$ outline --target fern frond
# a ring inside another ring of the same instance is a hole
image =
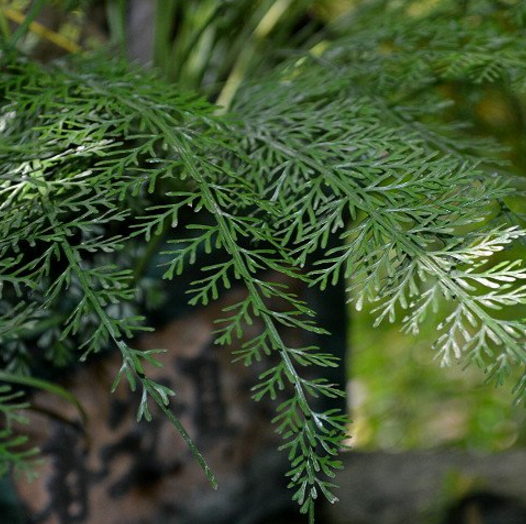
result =
[[[150,420],[152,400],[180,432],[212,483],[213,475],[169,406],[173,391],[147,377],[145,366],[158,364],[154,353],[134,350],[132,338],[147,329],[136,305],[145,269],[160,250],[165,279],[173,279],[204,256],[218,255],[191,285],[189,303],[206,305],[235,285],[244,288],[244,297],[224,310],[224,318],[217,322],[216,343],[228,345],[245,334],[246,326],[258,322],[263,328],[245,339],[234,357],[246,365],[270,359],[253,390],[255,400],[265,397],[281,401],[274,422],[290,461],[289,484],[301,509],[313,520],[315,499],[321,495],[334,502],[332,478],[340,465],[337,454],[345,439],[347,421],[337,410],[318,411],[317,398],[335,398],[342,393],[327,380],[311,378],[309,366],[336,367],[335,357],[316,347],[288,344],[283,329],[322,334],[314,321],[315,313],[273,274],[323,288],[349,278],[349,296],[359,308],[373,302],[377,322],[402,320],[403,329],[416,335],[426,316],[442,314],[435,348],[444,365],[455,359],[476,362],[500,383],[514,365],[526,365],[524,321],[507,316],[508,309],[526,303],[525,272],[522,262],[497,258],[526,234],[505,220],[522,221],[507,205],[517,181],[507,179],[500,147],[490,140],[467,135],[464,127],[443,117],[447,102],[439,89],[458,81],[474,88],[497,83],[518,91],[526,88],[526,54],[519,42],[524,36],[521,7],[482,0],[461,3],[445,0],[426,7],[414,0],[362,2],[349,19],[332,25],[312,44],[274,70],[235,85],[231,116],[221,115],[213,104],[165,83],[154,74],[133,69],[123,62],[83,56],[41,66],[6,49],[0,59],[5,72],[0,78],[0,284],[0,339],[5,343],[4,364],[28,372],[33,341],[52,348],[48,356],[53,362],[80,346],[83,359],[113,344],[123,359],[114,387],[122,380],[142,395],[137,417]],[[526,372],[515,389],[520,396],[526,389]],[[257,11],[253,20],[263,20],[267,11]]]

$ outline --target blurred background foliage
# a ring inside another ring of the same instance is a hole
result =
[[[440,368],[432,349],[436,326],[431,319],[417,338],[401,333],[399,323],[383,324],[373,328],[374,318],[370,309],[358,312],[352,308],[349,338],[353,356],[348,360],[349,394],[353,423],[351,431],[354,436],[351,442],[355,447],[370,449],[401,449],[451,447],[481,451],[499,451],[526,446],[526,405],[514,402],[514,395],[509,385],[484,384],[484,373],[473,365],[465,369],[459,364],[449,368]],[[444,119],[471,122],[469,132],[475,135],[494,137],[503,147],[502,156],[507,162],[506,168],[510,177],[519,177],[517,188],[526,187],[526,101],[499,84],[478,88],[472,84],[452,83],[442,87],[443,97],[456,102],[444,115]],[[524,219],[526,203],[521,193],[506,200],[506,205]],[[513,248],[515,258],[522,259],[526,257],[526,246],[517,246]],[[517,308],[515,312],[516,318],[524,318],[526,310]],[[438,2],[432,0],[424,1],[421,7]]]
[[[371,311],[350,311],[350,354],[348,360],[349,393],[353,422],[351,443],[355,448],[382,449],[399,449],[455,446],[470,449],[497,451],[526,445],[526,410],[513,402],[514,395],[508,386],[496,388],[492,384],[484,385],[482,372],[473,367],[464,370],[459,366],[439,368],[431,347],[435,327],[431,321],[418,338],[401,334],[397,323],[374,326]],[[361,0],[209,0],[173,2],[141,0],[152,7],[154,14],[150,49],[139,49],[136,54],[151,55],[155,66],[167,77],[185,88],[198,90],[227,108],[240,83],[255,72],[263,74],[284,58],[282,54],[308,44],[315,32],[359,5]],[[43,58],[109,45],[117,52],[124,52],[134,44],[127,40],[127,0],[98,1],[68,0],[54,2],[30,21],[29,30],[20,43],[24,51]],[[457,102],[443,115],[446,120],[458,119],[472,123],[470,133],[494,137],[507,148],[502,154],[510,163],[507,168],[512,177],[526,177],[526,102],[497,83],[485,88],[453,82],[440,88],[444,98]],[[0,0],[0,30],[5,37],[26,21],[37,3],[26,0]],[[424,0],[414,3],[414,15],[418,16],[441,0]],[[506,202],[516,212],[526,214],[526,205],[521,195]],[[515,247],[517,258],[524,258],[524,247]],[[508,5],[522,0],[501,0]],[[523,316],[526,311],[517,311],[517,316]],[[172,20],[177,20],[175,33]]]
[[[526,445],[526,411],[523,406],[514,404],[511,389],[505,386],[497,388],[492,384],[483,384],[483,373],[475,367],[464,369],[458,365],[448,368],[440,368],[431,347],[435,326],[430,323],[418,338],[402,334],[396,324],[383,324],[373,329],[371,316],[367,310],[359,313],[353,311],[350,332],[352,356],[349,360],[349,395],[353,419],[351,444],[357,448],[395,450],[400,449],[452,447],[475,450],[499,451]]]

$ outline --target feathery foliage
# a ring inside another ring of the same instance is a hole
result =
[[[339,366],[333,356],[316,347],[290,347],[279,333],[282,326],[318,333],[313,312],[286,285],[262,278],[264,272],[276,272],[321,288],[335,284],[341,274],[350,280],[349,297],[360,309],[365,301],[376,303],[376,321],[402,319],[404,330],[418,335],[420,324],[445,301],[451,305],[444,319],[437,319],[437,351],[443,365],[457,358],[481,366],[499,383],[526,361],[524,321],[507,315],[512,307],[526,303],[526,271],[521,261],[495,257],[525,235],[521,217],[505,205],[515,188],[496,142],[470,135],[463,126],[444,117],[447,104],[441,88],[459,82],[475,91],[492,82],[518,92],[526,88],[524,36],[526,22],[522,2],[440,1],[432,4],[413,1],[365,1],[340,20],[305,38],[305,44],[272,68],[255,69],[225,97],[232,101],[227,115],[206,100],[104,54],[78,54],[42,66],[5,43],[0,60],[0,336],[3,366],[10,374],[27,374],[35,366],[33,346],[42,348],[45,358],[57,366],[116,346],[123,358],[117,380],[143,392],[137,419],[151,419],[149,404],[154,401],[181,433],[214,485],[212,472],[169,406],[175,392],[148,378],[147,365],[157,365],[156,351],[140,352],[133,348],[133,338],[148,329],[139,311],[140,298],[148,289],[143,273],[164,238],[169,239],[163,278],[174,279],[203,253],[223,251],[222,261],[203,268],[202,278],[192,284],[190,303],[207,305],[236,283],[245,286],[246,298],[224,310],[224,319],[218,323],[216,343],[227,346],[242,335],[245,326],[260,318],[265,330],[243,343],[235,358],[247,365],[276,353],[280,359],[261,375],[253,390],[255,400],[288,394],[273,420],[290,460],[290,486],[302,511],[314,518],[314,501],[320,494],[334,502],[332,478],[340,465],[337,455],[345,439],[346,418],[336,410],[317,412],[315,398],[343,395],[331,382],[304,377],[305,366]],[[21,463],[7,425],[0,447],[1,462]],[[516,388],[518,397],[525,396],[526,371]],[[179,226],[180,214],[196,216],[186,227]],[[0,410],[8,418],[12,412],[7,395]],[[314,269],[304,270],[317,252]],[[288,308],[272,308],[276,298]]]
[[[3,430],[0,430],[0,452],[2,459],[0,463],[0,475],[5,475],[11,467],[15,472],[19,474],[23,472],[30,475],[34,466],[32,460],[39,451],[36,449],[23,449],[28,440],[27,436],[21,435],[16,435],[13,429],[13,424],[27,423],[27,420],[20,414],[20,410],[28,408],[29,404],[20,400],[24,393],[18,392],[13,392],[9,386],[4,385],[0,387],[0,409],[5,419]]]

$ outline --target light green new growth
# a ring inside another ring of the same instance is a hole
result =
[[[0,342],[8,373],[26,374],[30,346],[36,342],[55,365],[117,346],[123,363],[115,384],[124,378],[132,390],[143,390],[137,419],[150,419],[149,401],[156,403],[181,433],[213,484],[215,478],[169,406],[175,392],[148,378],[144,364],[158,365],[155,353],[133,350],[133,337],[148,329],[137,311],[137,295],[145,293],[144,271],[165,235],[171,239],[163,278],[174,279],[203,252],[221,251],[228,256],[203,270],[202,278],[192,284],[190,303],[207,305],[236,283],[248,291],[244,300],[226,309],[216,331],[217,343],[228,346],[257,318],[265,329],[244,343],[234,357],[248,366],[275,353],[280,356],[253,388],[255,400],[289,394],[273,420],[290,460],[290,486],[302,511],[314,515],[314,501],[320,494],[334,502],[332,477],[341,464],[337,457],[345,436],[347,419],[336,410],[316,412],[314,399],[343,394],[325,379],[304,379],[303,367],[340,365],[333,356],[315,347],[289,347],[280,333],[283,326],[318,333],[313,313],[286,285],[264,279],[271,271],[323,288],[335,284],[341,274],[350,281],[349,297],[360,309],[365,302],[376,303],[376,322],[401,320],[405,331],[416,334],[425,318],[442,310],[444,300],[451,305],[444,319],[438,319],[436,349],[443,365],[457,359],[478,364],[500,383],[516,365],[524,369],[526,322],[505,316],[508,309],[526,303],[526,270],[521,261],[495,256],[526,235],[505,201],[515,190],[498,157],[499,148],[489,140],[475,138],[444,118],[444,99],[437,87],[453,81],[477,86],[494,81],[516,91],[526,88],[525,14],[521,2],[443,1],[420,9],[417,2],[367,2],[317,36],[309,46],[270,73],[242,82],[227,116],[217,114],[216,106],[148,74],[101,55],[71,57],[43,66],[5,48],[0,59]],[[24,458],[7,426],[0,439],[0,462],[20,464]],[[8,392],[1,390],[0,411],[9,418],[13,410]],[[182,231],[178,225],[180,214],[194,210],[196,219]],[[525,395],[526,376],[523,372],[516,395]],[[272,309],[273,298],[289,306]],[[314,268],[309,263],[317,252]]]

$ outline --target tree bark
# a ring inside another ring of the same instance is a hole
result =
[[[526,451],[519,450],[495,454],[485,454],[457,451],[414,451],[399,453],[375,452],[350,452],[345,455],[346,468],[334,480],[340,485],[339,494],[340,502],[334,505],[325,505],[323,509],[324,523],[337,524],[524,524],[526,520]]]

